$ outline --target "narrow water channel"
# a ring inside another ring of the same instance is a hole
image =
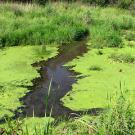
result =
[[[45,62],[43,61],[39,63],[35,64],[36,65],[41,66],[40,72],[41,78],[34,80],[33,84],[34,86],[30,88],[31,92],[26,95],[22,100],[24,102],[25,106],[23,109],[23,115],[26,116],[30,117],[34,115],[36,117],[41,117],[45,116],[46,107],[45,103],[45,99],[48,94],[48,88],[51,80],[52,78],[51,89],[49,96],[47,112],[47,115],[49,115],[52,108],[52,116],[55,117],[64,115],[70,115],[73,113],[81,113],[81,111],[77,112],[63,106],[61,101],[60,100],[63,96],[67,94],[72,88],[72,84],[76,82],[76,73],[70,70],[69,71],[69,67],[62,66],[66,63],[72,60],[78,56],[80,56],[87,52],[87,50],[86,41],[78,41],[80,42],[75,42],[69,45],[64,45],[60,47],[59,51],[59,55],[58,55],[54,58],[52,58]]]

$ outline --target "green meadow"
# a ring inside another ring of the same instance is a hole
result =
[[[64,2],[50,2],[43,6],[39,5],[35,3],[31,4],[17,3],[0,3],[0,120],[7,118],[5,123],[0,124],[3,129],[3,135],[13,135],[13,133],[24,135],[63,135],[61,134],[70,135],[135,135],[135,113],[134,109],[135,103],[135,15],[134,8],[128,9],[121,8],[121,6],[112,5],[108,6],[91,5],[79,2],[68,3]],[[74,41],[82,41],[87,34],[87,45],[88,51],[83,56],[79,56],[64,65],[64,66],[77,73],[77,82],[72,85],[72,89],[63,97],[60,99],[64,106],[76,111],[86,111],[94,108],[98,108],[107,110],[97,116],[85,115],[70,119],[62,118],[55,119],[51,117],[44,117],[40,118],[36,117],[29,117],[12,120],[12,118],[15,114],[15,111],[21,112],[20,107],[25,107],[23,103],[20,99],[24,97],[29,91],[28,87],[33,85],[32,81],[41,76],[38,72],[39,68],[31,65],[42,60],[46,61],[50,58],[55,58],[55,56],[60,55],[59,50],[60,46],[68,45]],[[0,134],[2,133],[2,129],[0,127]]]

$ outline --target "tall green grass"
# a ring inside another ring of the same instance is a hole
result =
[[[107,47],[118,47],[120,48],[124,46],[123,39],[123,31],[134,31],[135,29],[135,19],[134,15],[133,15],[126,10],[122,10],[115,8],[100,8],[96,7],[98,8],[92,8],[90,12],[91,14],[92,21],[90,29],[91,38],[90,39],[90,43],[92,47],[100,48]]]
[[[116,97],[116,99],[115,103],[113,107],[109,108],[107,112],[100,115],[96,126],[97,128],[96,135],[107,135],[105,134],[112,135],[134,135],[135,133],[135,109],[131,102],[128,100],[126,95],[128,90],[124,89],[123,91],[120,83],[120,89],[121,93]]]
[[[69,42],[75,40],[79,40],[90,33],[90,41],[93,47],[99,48],[108,47],[123,47],[122,36],[123,35],[122,30],[135,30],[135,20],[134,15],[126,10],[122,10],[115,8],[109,8],[91,7],[77,3],[72,4],[64,3],[48,3],[44,7],[33,4],[6,4],[1,4],[0,7],[0,46],[5,46],[28,45],[40,45],[52,43],[56,42],[60,44],[64,42]]]
[[[82,17],[77,15],[76,9],[72,9],[65,4],[59,4],[61,5],[56,4],[52,4],[52,5],[49,4],[44,7],[42,7],[37,5],[27,4],[29,5],[23,4],[10,4],[6,3],[8,4],[1,4],[0,7],[0,13],[1,11],[0,18],[0,45],[1,47],[6,46],[29,45],[39,45],[53,43],[58,43],[69,42],[73,40],[78,40],[82,38],[88,34],[88,30],[83,20],[79,18]],[[74,14],[75,11],[76,17]]]

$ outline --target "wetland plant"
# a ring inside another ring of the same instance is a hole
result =
[[[51,78],[48,89],[48,92],[46,96],[45,97],[45,118],[47,116],[48,106],[49,102],[49,98],[51,91],[52,82],[52,78]],[[53,105],[50,111],[50,115],[49,116],[51,117]]]
[[[134,63],[135,61],[135,57],[133,55],[129,54],[121,54],[113,53],[108,57],[114,61],[122,63]]]
[[[6,118],[5,119],[6,127],[4,128],[0,128],[0,135],[23,135],[22,122],[20,119],[14,120],[12,118],[8,117]]]
[[[79,16],[74,15],[74,12],[76,12],[76,8],[71,10],[75,10],[71,13],[70,9],[64,9],[65,5],[61,4],[56,6],[55,4],[50,5],[48,4],[44,7],[32,4],[23,5],[15,4],[11,4],[5,3],[7,4],[1,4],[0,7],[1,14],[0,15],[0,45],[1,47],[8,46],[29,45],[46,45],[52,43],[59,43],[59,44],[73,41],[74,39],[76,40],[80,40],[86,36],[87,34],[88,36],[89,31],[86,25],[85,24],[85,20],[81,19],[81,20],[78,18],[82,16],[78,14]],[[86,16],[87,18],[87,13]]]
[[[96,135],[127,135],[134,135],[135,133],[135,111],[133,105],[127,100],[123,94],[121,94],[116,101],[115,105],[111,108],[105,113],[103,114],[99,117],[99,121],[97,123],[97,128]]]

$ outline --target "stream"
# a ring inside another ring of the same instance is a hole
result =
[[[34,80],[33,81],[33,86],[28,89],[32,90],[22,99],[22,101],[26,107],[22,108],[23,114],[20,115],[31,117],[33,116],[38,117],[44,117],[45,115],[49,116],[51,111],[51,116],[55,117],[62,116],[66,116],[79,115],[85,111],[74,111],[68,108],[63,106],[63,103],[59,100],[63,97],[72,89],[72,85],[77,81],[76,75],[78,74],[70,70],[70,67],[67,67],[63,66],[63,65],[72,60],[78,56],[81,56],[88,51],[86,43],[86,41],[77,41],[70,44],[68,44],[60,46],[59,51],[59,55],[46,61],[38,62],[40,63],[36,63],[32,66],[39,66],[41,67],[39,71],[41,77]],[[48,99],[47,107],[46,108],[45,99],[48,94],[48,88],[51,80],[52,80],[50,93]],[[94,109],[87,110],[87,112],[96,114],[96,113],[99,109],[98,108]]]

